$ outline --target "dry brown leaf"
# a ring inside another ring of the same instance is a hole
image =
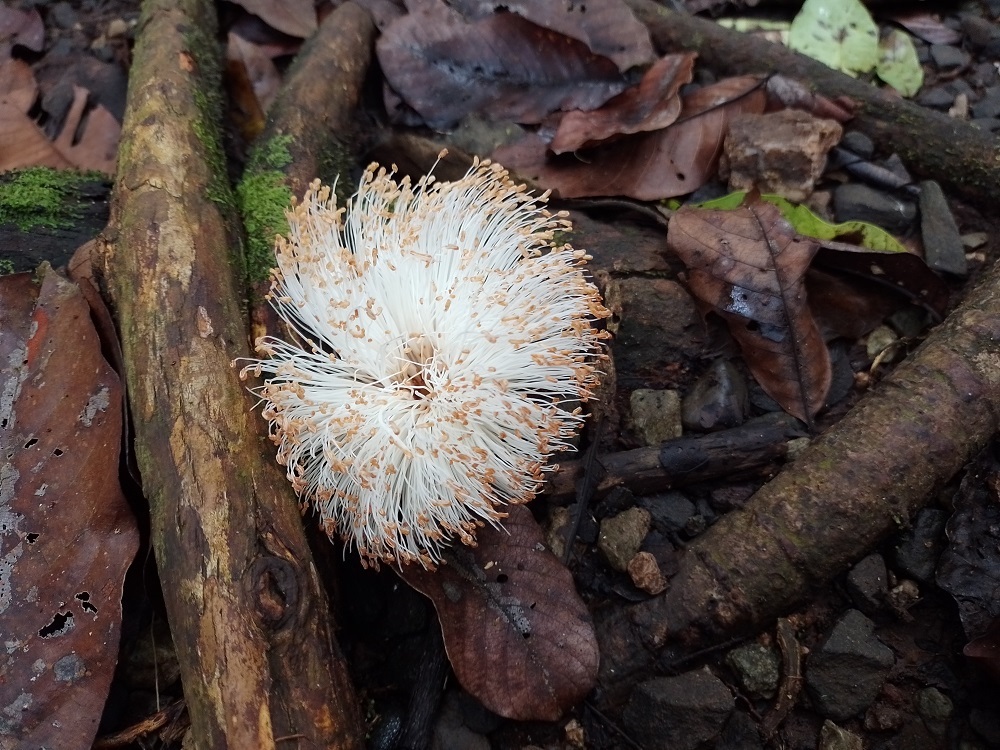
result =
[[[0,705],[5,707],[0,727],[0,746],[78,748],[91,747],[116,665],[120,630],[122,581],[138,545],[138,533],[117,479],[122,425],[122,394],[119,379],[103,358],[87,305],[77,287],[48,269],[38,287],[29,273],[0,277],[0,421],[0,448],[7,459],[0,474],[0,607],[6,656],[0,680]]]
[[[471,23],[440,0],[430,0],[391,24],[376,43],[378,57],[389,86],[433,128],[447,128],[474,111],[491,118],[536,123],[555,110],[595,109],[628,86],[614,62],[589,50],[583,43],[537,25],[513,13],[493,14]]]
[[[99,105],[86,112],[88,91],[74,85],[74,98],[60,133],[54,141],[50,141],[28,113],[37,98],[37,85],[29,67],[20,61],[10,60],[0,66],[0,171],[36,166],[45,166],[59,169],[72,168],[101,171],[107,174],[114,174],[120,127],[117,121],[105,108]],[[85,117],[86,122],[81,130],[81,123]]]
[[[635,16],[624,0],[587,0],[583,2],[539,2],[535,0],[450,0],[450,4],[470,20],[477,20],[499,12],[514,13],[542,27],[582,42],[593,52],[613,60],[621,71],[648,64],[656,58],[648,30]]]
[[[239,5],[252,14],[260,18],[271,27],[283,33],[294,37],[305,38],[311,35],[318,27],[315,5],[314,0],[233,0]]]
[[[649,68],[638,85],[625,90],[598,109],[588,112],[577,110],[566,113],[560,121],[554,137],[549,147],[552,152],[558,154],[590,147],[617,136],[661,129],[675,123],[683,106],[677,91],[691,80],[696,53],[678,53],[661,58]]]
[[[824,404],[831,382],[831,363],[827,347],[807,303],[805,275],[818,248],[817,241],[798,236],[775,205],[756,200],[731,211],[682,208],[669,220],[668,245],[688,267],[687,284],[695,297],[725,320],[751,371],[762,388],[789,413],[808,424]]]
[[[0,57],[8,57],[13,46],[19,45],[35,52],[41,52],[44,46],[44,25],[36,7],[24,11],[5,5],[0,5]]]
[[[682,111],[678,121],[666,129],[633,135],[581,154],[552,157],[541,139],[534,134],[513,145],[502,147],[493,153],[494,159],[564,198],[610,195],[626,196],[642,200],[657,200],[687,194],[699,188],[715,174],[730,119],[739,112],[764,112],[766,96],[757,77],[729,78],[698,90],[684,98]]]
[[[441,623],[447,653],[460,684],[490,710],[511,719],[556,721],[566,710],[583,699],[596,683],[599,659],[598,648],[589,612],[576,592],[571,574],[544,545],[543,533],[525,506],[511,506],[503,529],[489,527],[477,532],[477,548],[458,547],[445,565],[432,573],[409,565],[401,573],[406,582],[432,599]]]

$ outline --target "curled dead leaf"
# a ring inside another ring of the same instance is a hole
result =
[[[447,564],[432,573],[409,565],[400,573],[405,581],[432,600],[441,622],[447,654],[461,685],[496,714],[519,720],[557,720],[566,710],[584,698],[596,682],[600,656],[589,612],[576,592],[571,574],[544,545],[542,532],[527,507],[511,506],[503,529],[488,527],[477,533],[477,548],[456,547]]]
[[[682,208],[671,218],[668,230],[668,245],[687,265],[687,285],[696,298],[727,322],[728,328],[739,345],[750,370],[763,389],[788,412],[808,424],[823,405],[831,384],[832,368],[828,350],[807,302],[805,276],[819,243],[797,235],[776,206],[757,200],[730,211]]]

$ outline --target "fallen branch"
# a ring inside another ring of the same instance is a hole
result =
[[[262,439],[250,411],[251,403],[230,362],[248,354],[235,261],[240,242],[231,229],[237,225],[219,143],[219,84],[214,5],[206,0],[146,0],[139,27],[109,227],[101,247],[105,280],[119,320],[143,487],[151,506],[152,540],[191,719],[194,748],[274,749],[279,738],[295,736],[297,747],[358,748],[363,744],[354,693],[334,637],[327,601],[315,571],[292,492]]]
[[[600,498],[618,485],[642,494],[654,493],[712,479],[746,476],[785,458],[788,440],[806,435],[803,425],[795,418],[783,413],[774,413],[754,420],[742,426],[709,434],[677,438],[654,446],[598,456],[601,469],[594,494]],[[584,460],[562,462],[545,487],[545,494],[555,498],[571,498],[575,495],[575,484],[583,475]]]
[[[726,29],[711,21],[666,9],[651,0],[627,0],[637,17],[649,27],[655,43],[663,52],[697,51],[701,63],[719,74],[777,73],[803,81],[816,92],[830,98],[846,96],[855,101],[860,108],[850,126],[868,135],[883,149],[897,152],[906,165],[918,173],[936,180],[955,192],[992,208],[1000,199],[1000,142],[993,134],[902,99],[893,93],[840,73],[819,62],[757,37]]]

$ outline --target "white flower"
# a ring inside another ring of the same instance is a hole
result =
[[[288,215],[289,237],[278,239],[270,300],[297,335],[297,344],[266,336],[257,342],[257,352],[270,358],[250,361],[240,376],[266,374],[265,384],[252,390],[261,397],[278,457],[303,502],[315,503],[327,534],[338,533],[369,562],[417,563],[432,568],[453,536],[470,545],[477,527],[503,519],[503,504],[528,502],[540,488],[549,455],[568,448],[583,419],[578,403],[591,398],[605,335],[590,323],[608,314],[581,268],[588,256],[552,239],[570,226],[564,215],[553,216],[516,184],[500,166],[483,161],[454,183],[394,181],[393,174],[370,165],[345,211],[317,181]]]

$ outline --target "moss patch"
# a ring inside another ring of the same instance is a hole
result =
[[[28,169],[10,171],[0,181],[0,225],[14,224],[21,232],[41,227],[51,229],[68,229],[82,216],[82,208],[78,200],[78,191],[81,185],[90,182],[107,180],[106,175],[94,172],[83,172],[36,167]]]
[[[285,212],[290,206],[293,194],[286,184],[282,169],[292,162],[287,146],[292,139],[288,136],[277,136],[253,151],[248,162],[245,174],[236,189],[237,200],[246,231],[246,266],[249,283],[265,282],[274,263],[274,240],[276,235],[287,233],[288,227]]]

